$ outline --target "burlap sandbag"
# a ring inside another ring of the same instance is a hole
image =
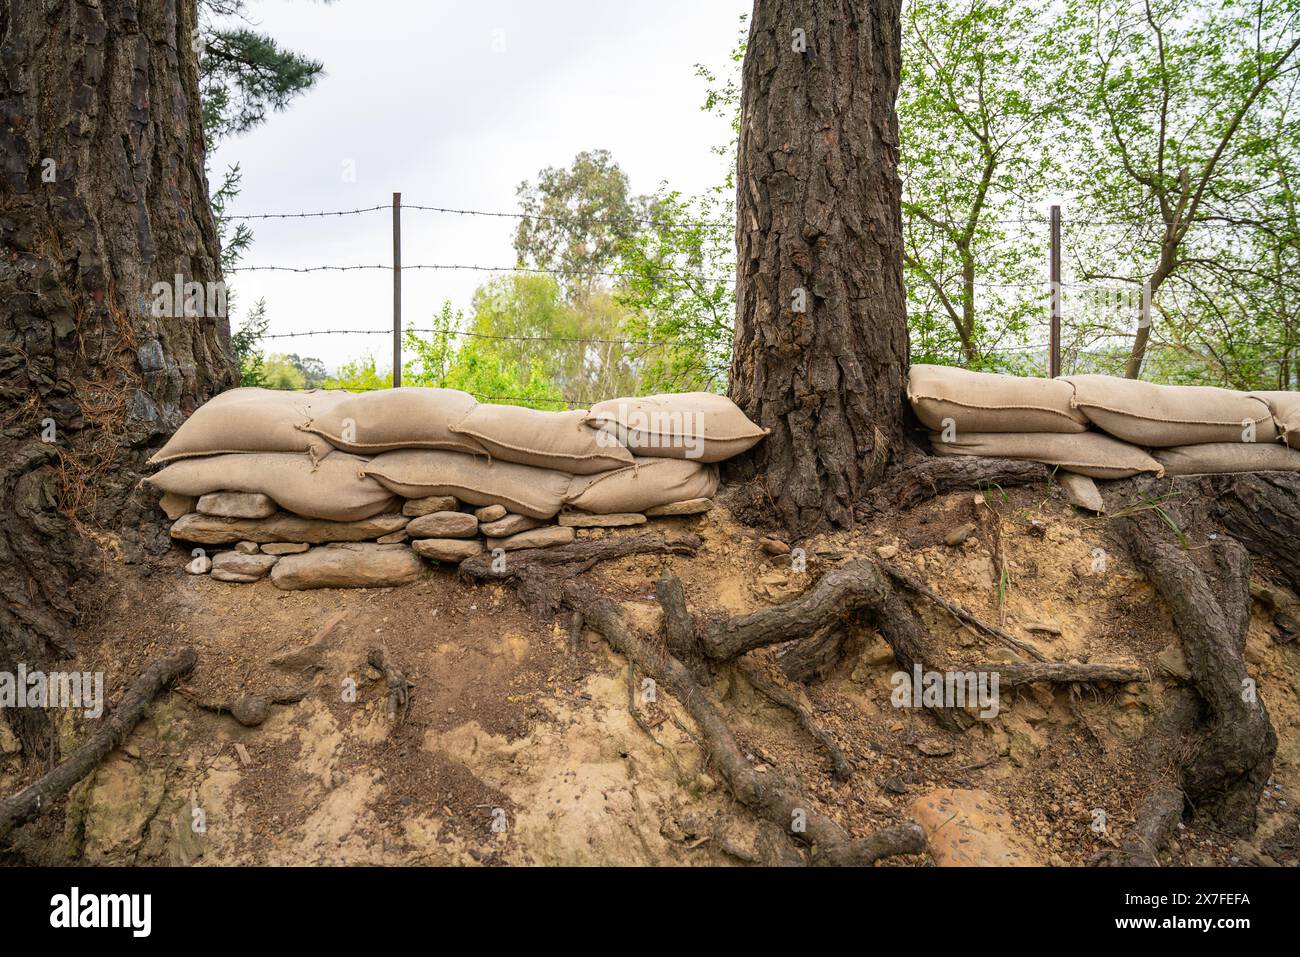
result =
[[[364,471],[390,490],[407,498],[419,498],[436,495],[451,495],[464,502],[476,505],[503,504],[510,512],[536,518],[550,518],[559,512],[572,477],[567,473],[454,452],[426,450],[399,450],[382,454],[371,460]]]
[[[1279,443],[1214,443],[1155,450],[1151,453],[1170,476],[1201,474],[1266,471],[1283,471],[1300,472],[1300,452]]]
[[[692,499],[710,498],[715,494],[718,484],[718,467],[687,460],[644,458],[638,457],[633,466],[593,476],[574,477],[564,503],[574,508],[597,514],[640,513],[646,509]]]
[[[308,432],[321,436],[334,446],[356,454],[371,455],[396,449],[419,448],[485,454],[484,448],[468,436],[452,433],[451,426],[463,419],[478,404],[472,395],[458,390],[415,387],[401,387],[351,395],[304,426]]]
[[[588,428],[584,423],[586,411],[548,412],[515,406],[479,404],[460,421],[451,427],[452,432],[477,442],[493,457],[510,462],[586,475],[631,465],[634,457],[626,448],[610,440],[607,434]]]
[[[238,388],[222,393],[198,408],[162,448],[149,460],[150,464],[160,464],[191,457],[236,452],[300,452],[323,458],[333,447],[318,437],[303,432],[298,428],[314,416],[321,415],[349,396],[347,392],[318,390],[292,391],[255,388]]]
[[[941,432],[950,418],[956,431],[977,433],[998,432],[1018,433],[1029,432],[1080,433],[1087,429],[1087,418],[1070,404],[1075,392],[1069,383],[1060,379],[1021,377],[974,372],[952,367],[917,364],[909,369],[907,393],[915,414],[930,429]]]
[[[1053,433],[958,433],[954,442],[943,442],[939,434],[931,434],[931,444],[936,453],[946,455],[967,455],[1035,461],[1058,466],[1064,470],[1102,479],[1113,479],[1127,477],[1144,472],[1163,474],[1162,466],[1142,449],[1095,432],[1073,434]]]
[[[687,459],[703,463],[719,462],[746,451],[767,435],[768,431],[757,426],[727,397],[710,393],[689,393],[654,395],[638,398],[617,398],[595,404],[585,418],[586,424],[639,456]]]
[[[393,493],[375,481],[360,474],[367,460],[342,452],[333,451],[316,463],[306,454],[276,453],[228,454],[176,461],[145,481],[172,494],[198,496],[219,491],[253,492],[267,495],[287,511],[306,517],[336,521],[352,521],[367,518],[393,508],[396,504]]]
[[[1076,390],[1073,403],[1101,430],[1135,445],[1156,448],[1208,443],[1250,441],[1249,431],[1253,430],[1253,441],[1266,443],[1277,439],[1277,431],[1265,402],[1244,393],[1213,387],[1163,385],[1105,375],[1089,374],[1066,377]]]
[[[1263,401],[1268,407],[1282,440],[1293,449],[1300,449],[1300,392],[1286,391],[1264,391],[1249,393],[1252,397]]]

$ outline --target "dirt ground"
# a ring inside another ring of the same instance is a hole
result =
[[[744,864],[763,831],[729,796],[695,744],[690,720],[670,697],[640,706],[644,729],[632,718],[627,665],[592,632],[571,648],[566,617],[538,621],[502,586],[466,584],[448,567],[404,588],[284,592],[267,582],[238,586],[186,574],[181,548],[156,565],[123,565],[109,542],[97,582],[86,585],[87,615],[67,670],[104,671],[109,706],[147,663],[188,644],[197,648],[198,667],[65,803],[18,833],[14,848],[26,860],[43,863],[226,864]],[[826,756],[790,716],[726,669],[713,688],[755,768],[797,780],[813,806],[856,835],[906,820],[913,801],[937,788],[980,788],[992,793],[1042,863],[1081,866],[1124,833],[1144,793],[1138,744],[1182,664],[1168,613],[1116,543],[1105,519],[1079,514],[1052,487],[948,495],[874,525],[805,542],[806,568],[760,550],[757,533],[732,521],[723,505],[704,516],[663,521],[660,529],[699,533],[705,545],[695,558],[623,558],[590,572],[646,630],[659,620],[653,585],[667,566],[683,579],[692,611],[732,614],[787,600],[843,560],[884,553],[943,595],[1033,644],[1052,660],[1138,663],[1150,681],[1078,690],[1038,686],[1002,692],[999,714],[957,735],[941,731],[922,711],[891,705],[895,665],[884,641],[868,630],[855,635],[840,665],[807,688],[816,713],[857,769],[848,783],[835,782]],[[1246,654],[1280,739],[1273,779],[1260,804],[1260,827],[1251,842],[1236,842],[1194,825],[1180,831],[1167,861],[1174,864],[1297,864],[1300,847],[1300,649],[1276,642],[1270,614],[1256,603]],[[1011,660],[1007,652],[928,603],[919,604],[941,667]],[[413,684],[408,716],[394,728],[386,713],[386,683],[365,660],[379,646]],[[278,701],[263,724],[246,728],[228,709],[250,694]],[[36,772],[0,747],[0,790],[13,791]],[[59,725],[67,747],[85,733],[85,719],[65,712]],[[783,679],[770,650],[755,654],[772,676]],[[962,544],[945,544],[955,528],[976,526]],[[925,855],[889,863],[928,864]]]

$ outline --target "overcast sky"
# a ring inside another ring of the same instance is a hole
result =
[[[547,165],[567,165],[578,151],[606,148],[629,175],[633,192],[651,193],[662,180],[689,194],[717,183],[722,165],[710,149],[727,139],[724,121],[701,111],[706,86],[693,72],[697,62],[722,70],[753,0],[339,0],[326,6],[301,0],[251,0],[250,11],[259,29],[286,46],[323,61],[326,72],[315,87],[256,130],[222,142],[209,159],[214,180],[232,162],[243,167],[243,187],[230,212],[255,213],[348,209],[388,204],[397,190],[405,203],[499,211],[517,211],[516,187]],[[273,334],[326,328],[391,329],[391,272],[243,273],[230,277],[238,302],[231,318],[237,323],[253,300],[265,296]],[[251,222],[256,239],[241,265],[390,264],[391,214],[381,211],[340,218]],[[403,216],[403,263],[512,265],[514,220],[407,211]],[[405,324],[423,327],[445,297],[465,309],[483,273],[414,271],[403,274]],[[320,357],[329,367],[372,350],[386,369],[392,340],[374,334],[270,340],[268,350]]]

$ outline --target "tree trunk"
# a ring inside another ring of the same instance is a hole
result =
[[[224,305],[220,268],[219,247],[208,198],[198,94],[195,0],[106,0],[98,4],[0,0],[0,398],[0,668],[42,667],[68,644],[64,632],[78,618],[71,585],[87,572],[88,551],[81,525],[120,530],[128,561],[165,541],[147,500],[134,489],[148,455],[199,403],[236,382]],[[50,729],[44,712],[6,711],[29,756],[45,752]],[[155,283],[173,284],[176,276],[204,285],[190,316],[176,315],[175,302],[156,306]]]
[[[853,502],[882,475],[890,455],[903,443],[902,405],[908,349],[903,286],[896,97],[900,66],[900,0],[756,0],[743,67],[737,186],[737,310],[730,395],[748,415],[772,433],[729,470],[731,477],[755,482],[778,523],[800,536],[828,523],[838,528],[853,525]]]

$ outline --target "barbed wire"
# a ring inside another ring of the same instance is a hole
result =
[[[687,343],[672,343],[664,341],[606,338],[588,338],[557,336],[497,335],[464,330],[406,327],[402,332],[466,337],[497,341],[543,342],[560,342],[587,345],[614,345],[659,348],[691,344]],[[393,328],[381,329],[330,329],[264,334],[258,339],[274,339],[308,337],[322,335],[393,335]]]
[[[500,272],[511,273],[561,275],[566,277],[581,276],[611,278],[627,278],[627,274],[608,270],[562,270],[523,266],[487,266],[475,264],[403,264],[401,270]],[[236,266],[225,269],[226,273],[277,272],[299,273],[367,271],[372,270],[393,271],[392,265],[374,264],[327,265],[302,266],[302,267],[275,265]],[[703,282],[724,283],[734,282],[734,277],[728,277],[680,273],[665,271],[665,278],[689,279]]]

